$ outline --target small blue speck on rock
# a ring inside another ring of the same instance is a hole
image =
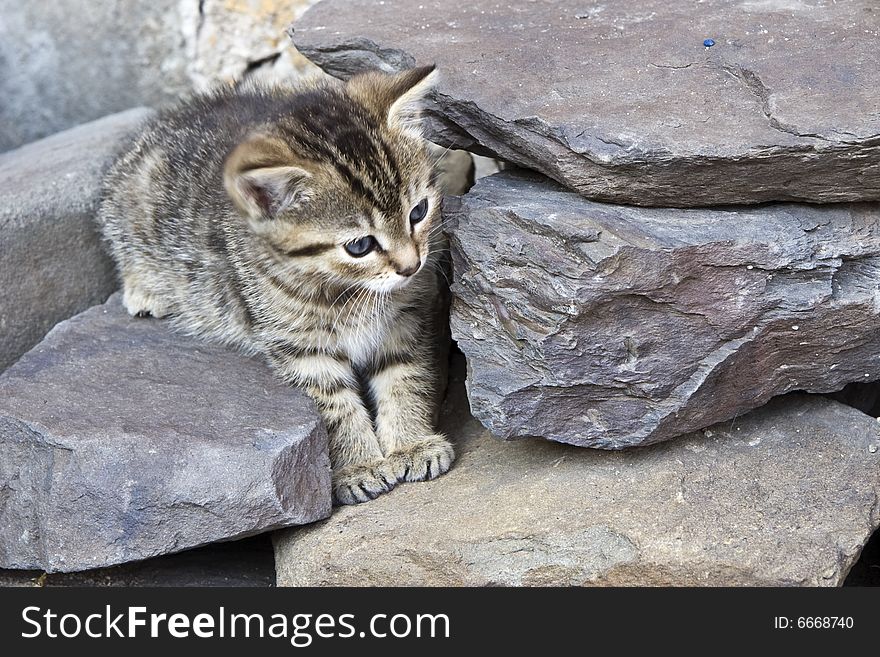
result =
[[[703,45],[708,48],[713,46],[715,45],[715,41],[713,39],[709,38],[703,41]]]

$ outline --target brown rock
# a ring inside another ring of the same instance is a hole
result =
[[[853,382],[880,379],[880,204],[817,206],[789,204],[711,209],[636,208],[591,202],[539,176],[505,172],[481,180],[459,201],[445,204],[454,262],[452,333],[469,362],[468,393],[474,415],[496,435],[505,438],[539,436],[576,445],[617,449],[667,439],[743,414],[779,394],[794,391],[831,392]]]
[[[297,21],[290,36],[300,51],[330,74],[345,77],[368,68],[397,69],[434,62],[442,76],[429,108],[430,138],[443,145],[489,153],[541,172],[590,197],[617,203],[682,207],[777,200],[827,202],[880,199],[880,115],[877,111],[880,82],[880,9],[874,0],[825,3],[774,0],[675,2],[664,0],[620,0],[595,5],[574,0],[500,3],[488,0],[323,0]]]
[[[653,447],[609,453],[532,440],[500,442],[467,414],[459,375],[453,403],[447,407],[445,429],[456,441],[458,459],[450,473],[428,483],[406,484],[368,504],[337,509],[328,521],[275,534],[277,584],[282,586],[347,585],[355,586],[484,585],[782,585],[839,586],[873,530],[880,524],[880,460],[877,421],[837,402],[801,394],[784,397],[731,423]]]

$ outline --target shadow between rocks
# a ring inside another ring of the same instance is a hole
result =
[[[216,544],[156,558],[112,567],[73,573],[44,574],[38,571],[0,570],[0,586],[18,586],[167,587],[173,586],[194,587],[272,587],[276,584],[273,552],[268,533],[241,540]]]

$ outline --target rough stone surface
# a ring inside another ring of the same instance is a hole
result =
[[[445,430],[456,439],[457,463],[449,473],[429,483],[405,484],[367,504],[338,509],[329,520],[308,527],[275,534],[277,584],[287,585],[840,585],[879,520],[880,458],[877,421],[853,409],[821,397],[795,393],[743,417],[669,443],[623,452],[598,452],[531,439],[512,443],[495,440],[468,413],[461,391],[446,412]]]
[[[344,77],[367,68],[397,69],[433,61],[441,71],[440,83],[428,109],[431,139],[443,145],[487,152],[549,176],[596,199],[636,205],[691,206],[776,200],[839,201],[880,199],[880,113],[877,108],[880,73],[876,55],[880,47],[880,9],[875,0],[818,3],[799,0],[706,0],[696,4],[661,0],[621,0],[597,4],[576,0],[500,3],[490,0],[323,0],[293,25],[292,39],[301,52],[331,74]],[[713,48],[702,45],[707,37],[715,41]]]
[[[469,394],[474,415],[500,438],[539,436],[584,446],[618,448],[663,440],[739,415],[782,393],[799,390],[828,393],[854,381],[871,381],[880,375],[880,205],[813,206],[788,204],[720,209],[653,209],[593,203],[540,177],[506,172],[482,180],[458,203],[447,203],[454,268],[452,334],[469,361]]]
[[[324,518],[330,513],[330,486],[326,434],[313,403],[304,394],[276,380],[264,363],[172,333],[161,321],[128,318],[117,296],[59,325],[36,347],[0,377],[0,568],[39,569],[51,572],[90,569],[180,551],[188,548]]]
[[[254,75],[281,81],[316,69],[291,47],[284,27],[317,0],[154,0],[148,3],[117,0],[65,0],[61,2],[25,2],[0,0],[0,97],[0,152],[69,127],[138,105],[158,107],[192,91]]]
[[[108,117],[0,155],[0,320],[0,372],[38,342],[56,323],[106,299],[117,285],[112,262],[103,250],[94,217],[98,205],[102,174],[128,142],[129,135],[151,112],[141,107]]]
[[[179,0],[154,0],[150,2],[129,2],[121,0],[66,0],[62,2],[20,2],[16,0],[0,0],[0,98],[0,151],[15,147],[64,129],[139,105],[156,106],[173,98],[190,87],[186,72],[186,59],[180,27],[186,2]],[[198,0],[189,0],[197,12]]]

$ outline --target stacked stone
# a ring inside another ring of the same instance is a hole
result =
[[[759,536],[784,534],[798,545],[831,518],[796,519],[786,500],[805,494],[799,482],[777,475],[789,468],[828,482],[841,474],[817,453],[836,443],[821,427],[837,412],[859,424],[842,431],[869,441],[843,451],[871,466],[852,475],[849,485],[868,492],[880,488],[876,459],[876,425],[871,418],[820,397],[790,394],[750,414],[773,397],[794,391],[827,392],[880,377],[880,74],[875,55],[880,42],[880,11],[868,0],[813,8],[794,3],[708,1],[692,7],[658,0],[626,0],[587,7],[582,2],[518,3],[447,0],[323,0],[290,29],[296,48],[328,73],[344,78],[366,69],[394,70],[435,62],[441,77],[426,109],[427,136],[439,144],[494,156],[520,168],[482,179],[468,194],[445,203],[454,261],[452,333],[467,360],[467,397],[476,420],[499,438],[539,437],[573,445],[613,449],[650,444],[688,434],[661,450],[600,457],[549,450],[533,440],[505,449],[464,442],[458,470],[428,487],[394,496],[338,520],[351,530],[360,515],[394,532],[380,506],[404,518],[403,505],[433,506],[447,519],[423,524],[400,548],[364,547],[364,554],[382,554],[386,567],[375,566],[376,581],[391,582],[395,559],[421,564],[413,578],[446,583],[837,583],[847,568],[810,563],[796,576],[770,566],[775,557],[761,551]],[[336,528],[338,515],[321,528],[294,532],[276,543],[282,581],[351,581],[367,567],[348,551]],[[496,480],[523,482],[522,497],[510,490],[491,509],[501,517],[473,532],[459,514],[462,480],[480,500]],[[687,520],[701,528],[671,537],[673,524],[625,521],[629,505],[664,505],[679,512],[691,503]],[[710,508],[746,479],[772,504],[730,500],[739,521],[728,525]],[[711,487],[665,485],[661,477],[692,461],[712,479]],[[855,507],[854,530],[862,544],[880,521],[871,493]],[[563,505],[603,521],[569,531],[544,517]],[[755,549],[714,556],[725,568],[695,565],[716,547],[739,542]],[[733,438],[744,422],[751,427],[745,451],[768,467],[749,467]],[[577,475],[600,501],[570,498]],[[785,445],[808,446],[817,454],[804,464]],[[695,561],[673,548],[676,540],[703,555]],[[842,554],[842,529],[824,525]],[[619,491],[613,480],[630,471],[628,486]],[[554,459],[568,461],[565,475],[553,471]],[[329,559],[335,563],[332,578],[320,563]]]

